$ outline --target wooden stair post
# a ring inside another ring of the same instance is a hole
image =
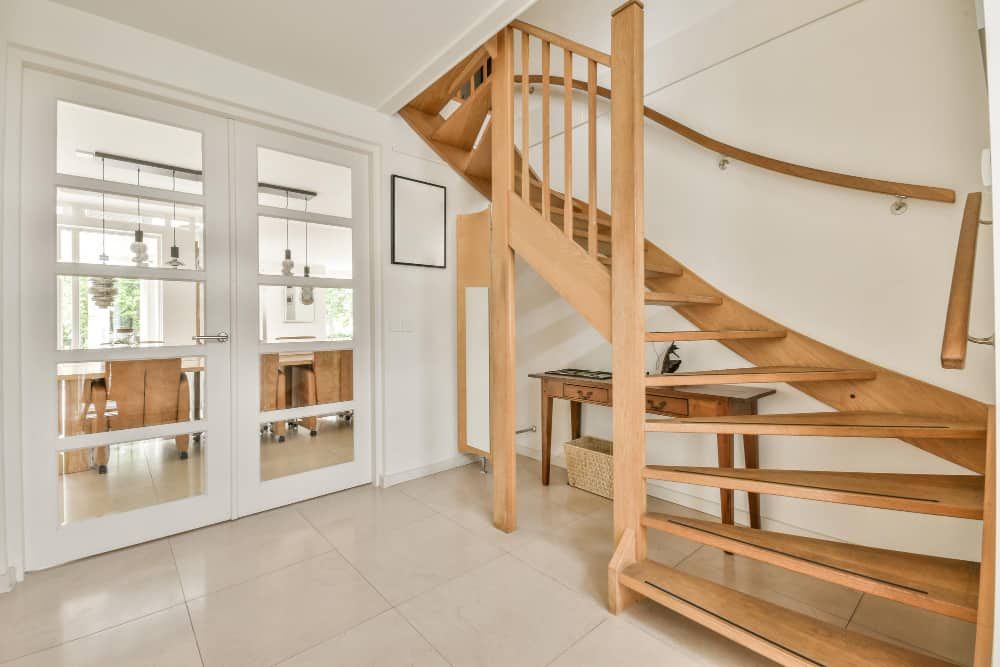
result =
[[[612,242],[612,341],[614,390],[613,415],[614,465],[614,536],[616,550],[609,573],[609,609],[616,614],[635,600],[635,594],[620,582],[617,572],[646,557],[645,529],[640,522],[646,507],[646,488],[643,472],[645,460],[644,294],[645,288],[644,255],[644,186],[643,89],[644,67],[643,4],[635,0],[631,0],[612,14],[611,184],[612,192],[611,230]]]
[[[496,527],[506,532],[516,530],[515,363],[514,255],[510,243],[510,211],[508,194],[514,190],[514,151],[513,30],[508,26],[497,35],[497,52],[493,67],[492,104],[492,198],[490,292],[489,304],[490,322],[490,439],[494,477],[493,520]]]

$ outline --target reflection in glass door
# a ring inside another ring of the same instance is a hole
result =
[[[239,123],[236,134],[238,298],[240,305],[237,329],[238,381],[238,514],[243,515],[372,481],[370,378],[368,160],[364,154]]]
[[[230,346],[204,334],[230,331],[228,169],[227,122],[223,119],[47,73],[28,71],[25,76],[22,175],[21,265],[23,417],[26,567],[36,569],[231,518]]]

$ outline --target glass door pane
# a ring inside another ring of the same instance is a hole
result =
[[[369,382],[368,163],[366,155],[242,124],[238,129],[237,195],[239,236],[239,303],[257,306],[240,312],[239,335],[250,343],[240,348],[239,423],[247,426],[239,435],[239,513],[244,514],[371,482],[371,407]]]
[[[26,568],[37,569],[231,518],[230,401],[230,349],[226,343],[196,341],[206,333],[230,331],[228,121],[129,93],[33,70],[25,73],[20,272],[22,310],[23,464],[29,484],[25,485]]]

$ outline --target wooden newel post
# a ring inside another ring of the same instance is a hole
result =
[[[644,112],[643,88],[644,64],[643,4],[633,0],[618,8],[612,15],[611,86],[611,159],[612,313],[613,382],[614,502],[614,537],[617,551],[609,567],[609,607],[615,614],[633,601],[633,595],[617,582],[617,573],[631,563],[645,558],[646,549],[645,532],[639,524],[646,507],[646,488],[642,474],[645,460],[644,291],[644,162],[643,134]]]
[[[507,27],[497,35],[497,52],[493,67],[492,106],[492,177],[491,260],[489,306],[490,318],[490,442],[494,475],[493,520],[496,527],[506,532],[516,530],[515,366],[514,254],[510,246],[510,218],[509,197],[514,189],[514,104],[513,57],[514,49],[513,30]]]

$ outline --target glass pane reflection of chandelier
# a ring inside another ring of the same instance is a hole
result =
[[[118,293],[118,289],[114,278],[110,277],[93,277],[89,279],[90,285],[88,292],[95,306],[101,309],[107,309],[113,304]],[[105,226],[105,196],[103,192],[101,193],[102,215],[102,251],[100,257],[101,261],[106,264],[109,258],[106,253],[105,240],[106,231]],[[102,179],[103,177],[103,160],[102,162]]]

